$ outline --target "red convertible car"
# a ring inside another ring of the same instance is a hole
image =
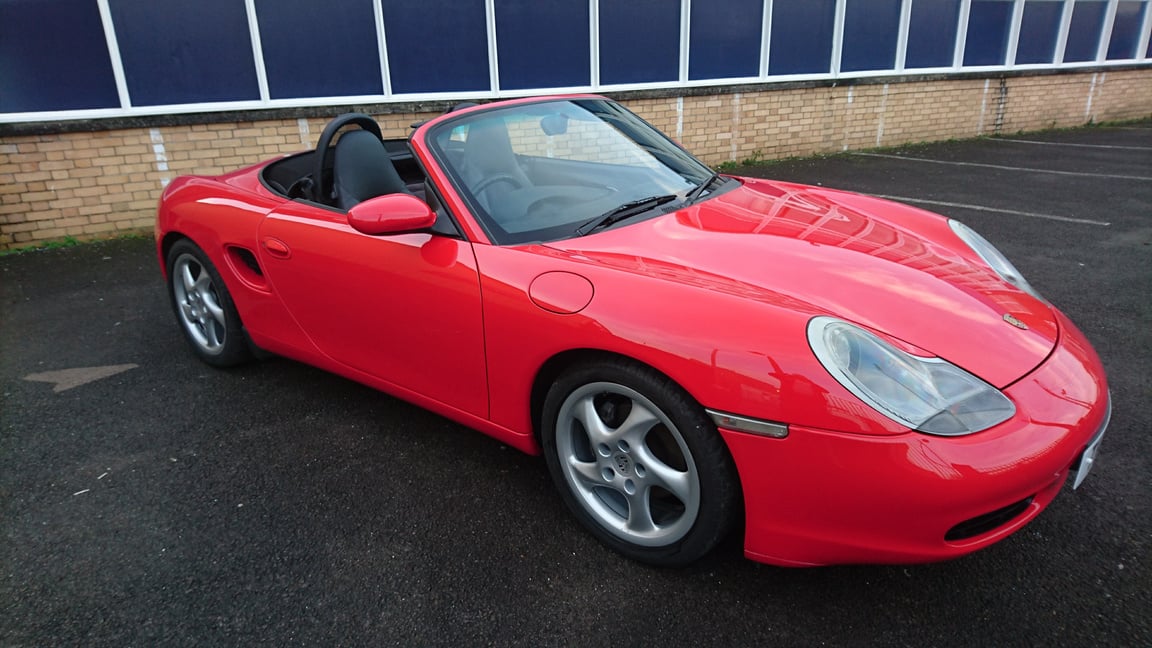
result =
[[[528,453],[542,453],[563,500],[590,533],[625,556],[653,564],[680,565],[699,559],[733,528],[742,526],[747,557],[780,565],[933,561],[959,556],[1001,540],[1033,519],[1070,480],[1077,487],[1089,471],[1109,419],[1110,401],[1102,364],[1080,330],[1038,294],[991,244],[959,222],[900,204],[826,188],[719,175],[625,108],[600,96],[569,96],[462,106],[416,127],[407,140],[383,140],[377,123],[363,114],[342,115],[325,128],[315,149],[216,177],[189,176],[172,181],[161,198],[155,236],[177,321],[195,353],[210,365],[233,366],[261,349],[334,372],[432,410]]]

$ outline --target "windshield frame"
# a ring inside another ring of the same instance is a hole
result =
[[[666,193],[675,193],[678,199],[626,219],[628,224],[637,222],[686,207],[684,198],[715,172],[658,129],[624,107],[606,98],[583,96],[579,97],[546,97],[537,101],[497,102],[480,109],[471,109],[456,116],[447,115],[433,124],[422,135],[424,145],[491,242],[497,245],[515,245],[563,240],[579,236],[576,230],[581,225],[637,198],[643,187],[622,189],[611,186],[599,189],[578,183],[553,185],[539,184],[531,188],[568,188],[561,195],[524,198],[530,211],[544,200],[562,199],[593,211],[551,211],[561,216],[554,224],[517,230],[506,227],[509,223],[508,213],[494,215],[472,188],[479,187],[481,194],[488,189],[482,186],[487,178],[505,175],[469,169],[457,145],[452,144],[452,133],[458,129],[499,119],[541,120],[540,129],[549,137],[567,132],[557,131],[556,121],[547,127],[542,120],[558,114],[591,114],[595,119],[579,119],[573,121],[600,122],[629,144],[650,157],[644,164],[627,167],[638,176],[650,169],[652,186],[676,185]],[[570,163],[591,168],[602,166],[607,174],[616,164],[561,159],[560,164]],[[706,199],[725,190],[721,183],[700,199]],[[540,155],[522,156],[508,150],[514,158],[536,159]],[[505,143],[510,138],[505,120]],[[472,183],[464,176],[470,173]]]

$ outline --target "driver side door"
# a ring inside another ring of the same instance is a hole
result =
[[[270,284],[318,350],[341,365],[480,417],[489,416],[479,279],[471,244],[464,240],[425,232],[371,236],[356,231],[348,223],[346,213],[300,202],[288,202],[266,216],[259,229],[260,251]]]

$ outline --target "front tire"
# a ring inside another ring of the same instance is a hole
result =
[[[739,491],[735,470],[725,444],[699,404],[670,379],[645,366],[625,361],[605,361],[576,366],[557,379],[547,394],[543,410],[542,443],[549,471],[566,504],[587,529],[607,546],[632,559],[655,565],[678,566],[694,562],[709,552],[730,530],[738,513]]]
[[[235,366],[250,359],[251,355],[239,315],[220,275],[202,250],[189,240],[183,239],[173,244],[167,255],[169,293],[172,305],[181,329],[193,350],[207,364],[219,367]]]

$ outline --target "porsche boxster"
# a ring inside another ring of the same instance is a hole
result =
[[[994,246],[963,223],[901,204],[838,190],[718,174],[627,109],[603,97],[579,95],[464,105],[417,125],[406,139],[384,139],[376,122],[364,114],[341,115],[325,128],[315,149],[218,176],[185,176],[172,181],[162,194],[156,227],[157,251],[179,328],[201,360],[220,368],[247,361],[258,349],[313,365],[415,403],[544,460],[565,504],[590,533],[622,555],[657,565],[682,565],[701,558],[734,528],[743,528],[745,554],[754,560],[789,566],[933,561],[957,557],[1002,540],[1035,518],[1069,482],[1078,487],[1093,464],[1111,412],[1105,372],[1083,333],[1035,290]]]

